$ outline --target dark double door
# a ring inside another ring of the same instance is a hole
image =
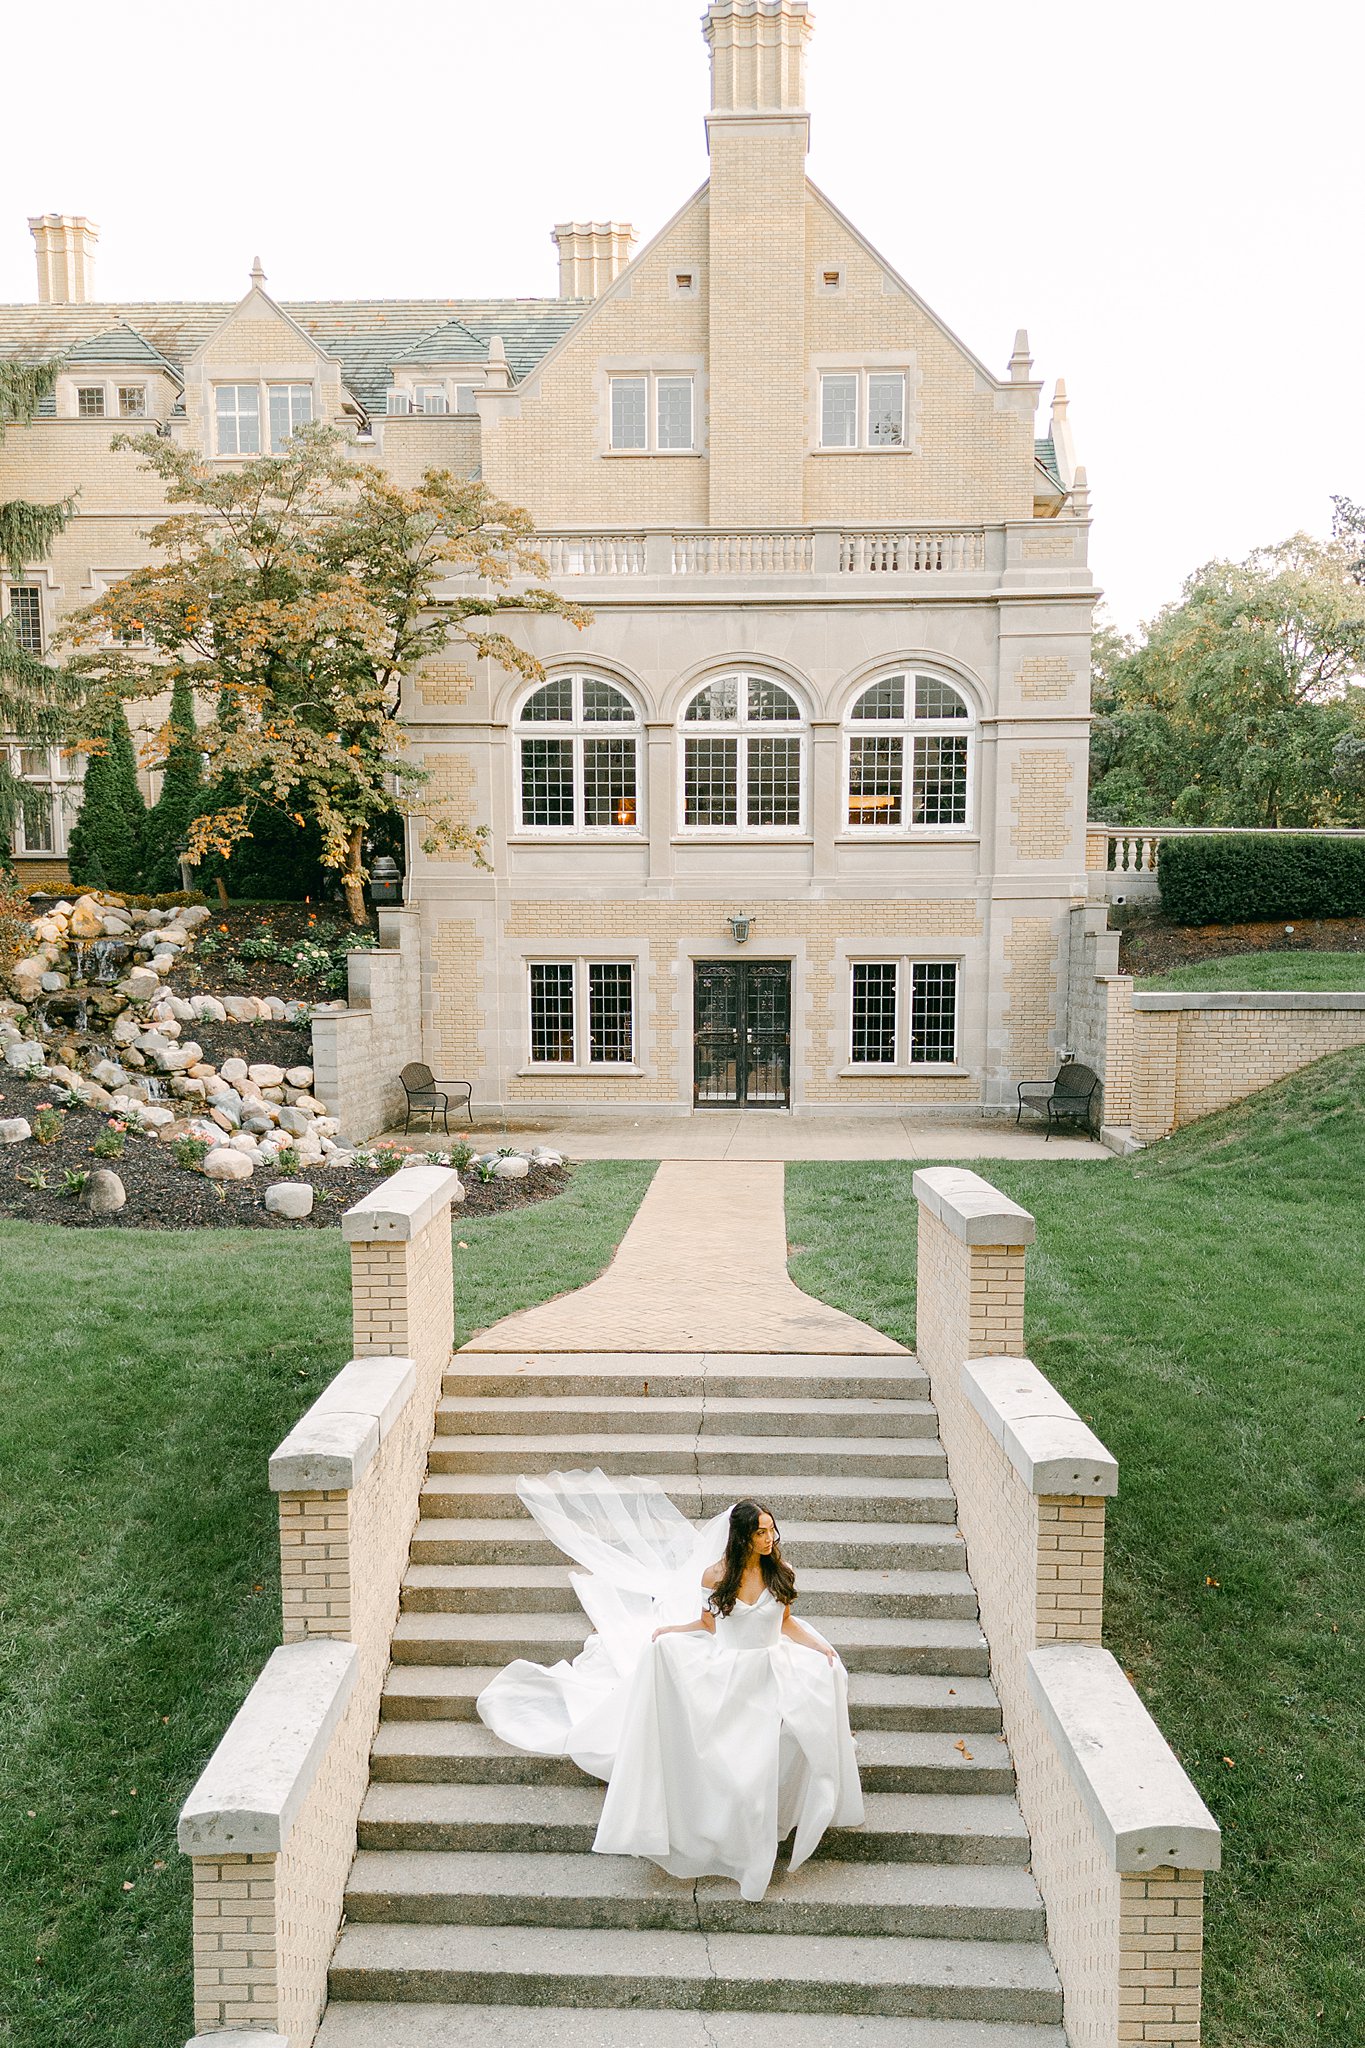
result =
[[[786,1108],[790,1099],[790,1043],[791,963],[787,961],[725,961],[697,961],[694,972],[694,1106]]]

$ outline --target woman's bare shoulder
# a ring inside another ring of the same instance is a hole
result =
[[[714,1588],[719,1585],[723,1576],[724,1567],[722,1559],[708,1567],[702,1576],[702,1584],[709,1588]]]

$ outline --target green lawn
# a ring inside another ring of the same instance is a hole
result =
[[[338,1233],[80,1231],[9,1223],[0,1227],[0,1470],[0,1898],[0,2041],[13,2048],[180,2048],[191,2033],[189,1873],[174,1844],[178,1806],[279,1637],[277,1522],[266,1479],[268,1454],[350,1354],[346,1249]],[[462,1339],[509,1312],[590,1280],[605,1264],[645,1192],[651,1163],[585,1163],[561,1198],[476,1221],[456,1217],[456,1286]]]
[[[972,1162],[1038,1217],[1038,1244],[1029,1261],[1027,1332],[1031,1355],[1119,1458],[1121,1491],[1109,1518],[1106,1636],[1223,1826],[1225,1868],[1209,1884],[1205,2038],[1211,2048],[1358,2048],[1365,2035],[1365,1674],[1359,1608],[1365,1573],[1365,1387],[1360,1309],[1365,1227],[1365,1049],[1323,1061],[1270,1091],[1123,1162]],[[819,1164],[790,1167],[787,1200],[793,1276],[810,1292],[913,1342],[915,1211],[908,1163]]]
[[[1204,959],[1135,980],[1139,990],[1169,990],[1314,991],[1365,990],[1365,952],[1320,952],[1307,949],[1289,951],[1257,952]]]

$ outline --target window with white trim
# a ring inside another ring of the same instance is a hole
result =
[[[634,963],[627,961],[578,960],[528,963],[529,1020],[529,1063],[534,1066],[616,1066],[633,1064],[635,1032]]]
[[[219,455],[255,455],[261,452],[260,390],[256,383],[242,384],[220,384],[215,386],[216,450]]]
[[[689,453],[695,449],[694,378],[689,374],[649,371],[609,378],[610,447],[615,452]]]
[[[805,723],[801,708],[789,689],[762,675],[734,674],[713,680],[694,693],[683,711],[681,750],[682,827],[688,830],[779,833],[801,831],[804,811]]]
[[[970,825],[975,724],[966,699],[954,686],[935,675],[900,672],[879,678],[856,696],[846,721],[846,780],[848,829],[927,832],[961,831]]]
[[[850,1063],[857,1066],[909,1067],[952,1065],[956,1063],[959,971],[958,962],[894,959],[859,962],[851,964]]]
[[[12,634],[20,647],[30,654],[41,656],[44,652],[44,641],[41,590],[38,584],[11,584],[8,588],[7,614]]]
[[[295,430],[313,419],[313,389],[311,383],[273,383],[268,386],[268,398],[272,454],[282,454]]]
[[[68,761],[60,748],[11,746],[8,750],[10,767],[20,781],[19,806],[11,837],[12,851],[17,855],[62,855],[66,850],[69,826],[79,799],[79,782],[72,778]]]
[[[637,830],[640,822],[639,775],[639,712],[619,685],[588,672],[560,675],[534,689],[523,703],[517,721],[518,821],[521,831],[562,833],[617,833]]]
[[[120,418],[142,418],[147,416],[147,388],[143,385],[119,385],[118,390],[118,406]]]
[[[441,383],[419,383],[414,386],[413,396],[416,411],[428,414],[444,414],[449,410],[445,384]]]
[[[903,369],[854,368],[823,371],[819,378],[819,420],[818,445],[823,449],[873,450],[904,447],[907,439],[907,377]]]

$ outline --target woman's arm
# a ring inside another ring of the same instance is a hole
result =
[[[832,1668],[835,1661],[835,1653],[830,1646],[804,1629],[787,1606],[784,1614],[782,1632],[800,1645],[816,1651],[825,1656]]]
[[[661,1627],[654,1631],[651,1640],[656,1641],[662,1636],[672,1633],[714,1633],[715,1622],[714,1617],[710,1612],[703,1612],[697,1621],[687,1624],[678,1624]]]

